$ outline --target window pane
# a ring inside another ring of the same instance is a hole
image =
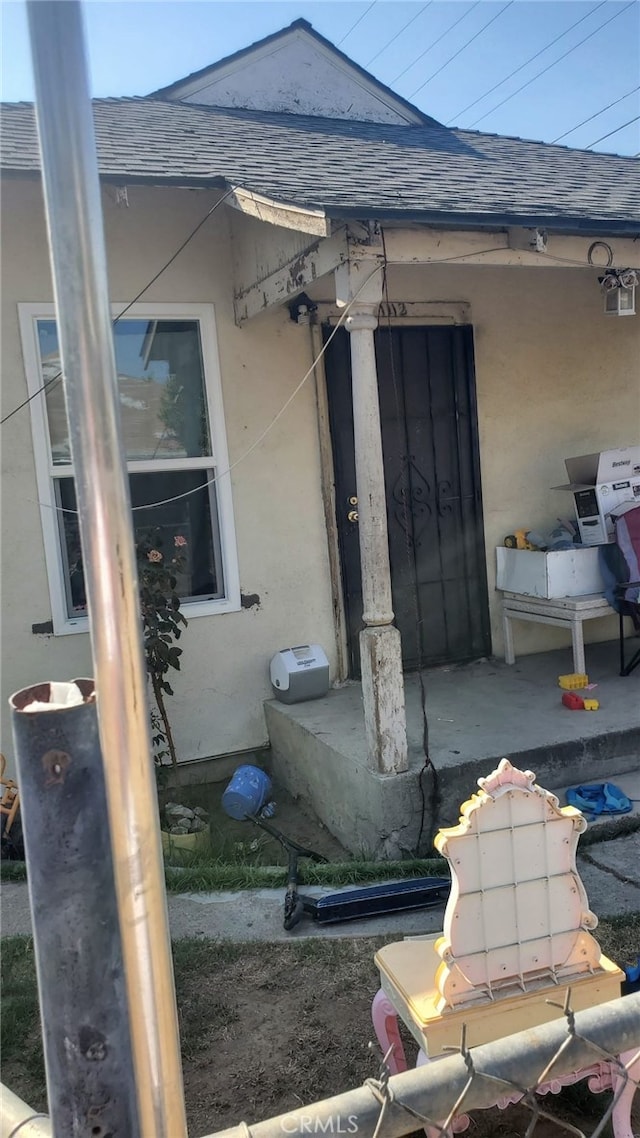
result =
[[[195,490],[186,497],[159,507],[134,509],[133,516],[135,539],[143,557],[148,550],[155,549],[166,558],[173,558],[178,550],[184,566],[178,574],[177,590],[183,601],[217,599],[225,596],[217,521],[215,485],[205,485],[215,475],[213,470],[198,470],[136,474],[130,476],[132,505],[141,507]],[[68,617],[86,614],[86,599],[77,514],[70,512],[59,512],[67,597]],[[56,479],[56,497],[58,505],[68,511],[76,511],[75,487],[73,478]]]
[[[209,426],[207,416],[199,321],[192,320],[156,321],[123,318],[114,328],[115,347],[122,426],[127,460],[166,459],[211,456]],[[46,393],[47,412],[53,461],[56,465],[69,463],[71,459],[62,382],[52,382]],[[38,331],[43,382],[54,379],[61,370],[55,321],[39,320]]]

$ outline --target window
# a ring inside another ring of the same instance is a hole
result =
[[[135,306],[113,327],[123,439],[128,466],[135,538],[167,552],[175,548],[175,537],[185,538],[185,569],[177,586],[189,617],[239,609],[239,591],[228,462],[212,306],[205,305]],[[55,379],[61,369],[54,306],[19,305],[22,337],[30,395],[52,379],[46,391],[31,401],[36,467],[55,633],[84,631],[88,628],[74,478],[62,381]],[[124,306],[114,306],[114,315]]]

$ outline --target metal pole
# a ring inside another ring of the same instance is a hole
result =
[[[135,1081],[133,1072],[124,973],[104,779],[93,680],[79,680],[71,684],[42,684],[19,692],[11,698],[13,734],[19,779],[50,1115],[54,1133],[59,1136],[122,1135],[139,1138]],[[70,696],[77,704],[56,707],[56,701],[68,702]]]
[[[35,1112],[6,1086],[0,1083],[0,1138],[52,1138],[53,1134],[50,1120],[47,1116]]]
[[[485,1108],[495,1104],[500,1081],[504,1083],[504,1091],[537,1087],[542,1072],[550,1068],[546,1078],[551,1079],[603,1061],[603,1056],[591,1044],[612,1056],[640,1047],[640,996],[639,992],[575,1014],[575,1033],[570,1031],[565,1017],[473,1049],[471,1053],[475,1077],[462,1106],[463,1111]],[[293,1136],[358,1132],[358,1138],[397,1138],[416,1131],[419,1121],[402,1104],[432,1121],[445,1120],[469,1081],[469,1070],[462,1055],[456,1054],[389,1078],[389,1101],[379,1126],[382,1100],[366,1085],[331,1098],[249,1126],[243,1123],[207,1136],[211,1138],[282,1138],[284,1134]],[[554,1058],[571,1033],[573,1038],[554,1064]]]
[[[72,457],[74,465],[102,747],[126,981],[140,1126],[144,1138],[185,1138],[186,1129],[177,1020],[148,715],[147,689],[141,642],[136,568],[131,523],[129,491],[120,438],[119,410],[96,152],[85,60],[81,12],[78,0],[27,0],[44,186]]]

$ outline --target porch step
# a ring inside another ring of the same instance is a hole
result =
[[[274,772],[292,793],[306,797],[324,824],[352,853],[366,852],[379,858],[415,854],[420,828],[425,836],[436,826],[456,824],[460,803],[476,789],[477,779],[489,773],[505,755],[517,766],[535,771],[540,785],[553,790],[585,782],[610,780],[640,767],[640,673],[623,678],[618,677],[616,643],[587,645],[587,667],[601,706],[598,712],[571,712],[562,706],[557,676],[571,670],[571,650],[521,657],[513,667],[493,659],[424,673],[430,756],[438,773],[438,802],[436,807],[431,776],[422,776],[425,801],[424,817],[418,778],[424,763],[421,693],[417,675],[405,679],[410,768],[404,775],[382,776],[368,768],[360,687],[355,682],[333,691],[323,700],[288,706],[272,701],[265,705]],[[422,854],[429,852],[423,838]]]

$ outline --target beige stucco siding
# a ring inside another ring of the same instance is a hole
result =
[[[267,741],[261,702],[269,695],[267,663],[277,648],[310,641],[322,643],[335,663],[334,632],[320,482],[316,408],[313,382],[308,383],[262,443],[231,472],[241,591],[261,597],[259,607],[192,620],[183,637],[183,669],[175,679],[170,711],[179,753],[187,760],[257,746]],[[214,303],[230,461],[237,463],[275,416],[310,365],[309,329],[297,329],[286,310],[274,312],[241,330],[234,325],[228,217],[224,207],[209,220],[188,247],[145,296],[145,301]],[[11,750],[6,698],[14,690],[41,679],[61,679],[91,673],[88,635],[33,636],[32,624],[48,621],[51,615],[28,410],[24,409],[3,429],[2,530],[2,748]],[[128,188],[129,207],[115,205],[113,189],[105,189],[104,202],[111,298],[128,302],[158,270],[216,199],[206,192]],[[49,302],[52,297],[41,196],[35,182],[6,182],[3,195],[2,396],[3,414],[27,396],[18,325],[18,302]]]
[[[570,496],[551,489],[567,481],[564,458],[640,442],[640,315],[622,318],[605,316],[596,268],[479,266],[468,264],[391,266],[387,272],[390,302],[437,302],[437,312],[459,316],[460,304],[466,304],[473,326],[486,552],[493,653],[501,655],[503,648],[499,593],[495,590],[495,547],[516,528],[549,529],[559,516],[573,516]],[[515,626],[516,650],[521,654],[567,647],[567,632],[541,625],[519,623]],[[585,641],[590,642],[617,637],[617,619],[613,618],[585,623]],[[308,289],[315,302],[331,304],[334,295],[327,279]],[[586,258],[591,239],[587,236],[571,244],[571,256]],[[456,255],[456,245],[443,233],[439,256]]]
[[[144,301],[209,303],[215,306],[227,435],[232,473],[235,523],[242,593],[259,595],[260,606],[192,620],[184,638],[183,672],[177,677],[170,708],[179,752],[185,760],[258,746],[267,740],[261,702],[270,694],[266,670],[271,654],[286,644],[319,641],[335,666],[336,652],[322,496],[314,383],[309,381],[265,439],[247,458],[242,458],[279,411],[310,365],[309,330],[293,324],[286,309],[267,312],[238,329],[232,320],[233,264],[228,211],[222,206],[146,296]],[[565,480],[564,457],[640,442],[640,316],[621,319],[604,317],[596,270],[573,268],[482,267],[466,264],[389,268],[390,300],[466,302],[473,322],[488,576],[494,652],[503,650],[498,595],[495,591],[495,545],[517,527],[545,528],[571,509],[570,498],[550,488]],[[88,635],[35,636],[31,628],[51,618],[28,410],[21,411],[3,431],[2,526],[2,747],[10,751],[6,699],[11,691],[41,679],[71,677],[91,672]],[[129,188],[129,206],[116,205],[114,190],[105,189],[104,202],[112,300],[128,302],[175,251],[215,198],[206,192]],[[2,408],[4,414],[27,396],[18,325],[18,302],[49,302],[52,298],[41,197],[36,182],[6,182],[3,199],[2,270]],[[559,630],[525,624],[517,625],[517,652],[539,651],[567,644],[567,636]],[[586,640],[613,637],[617,631],[613,620],[587,624]],[[334,298],[330,276],[311,289],[318,300]],[[246,220],[234,214],[234,227]]]
[[[545,529],[572,510],[571,496],[550,489],[567,481],[563,458],[640,442],[640,316],[619,318],[605,316],[596,270],[560,268],[499,268],[458,265],[391,269],[390,297],[399,300],[455,300],[468,302],[473,323],[484,516],[494,653],[502,652],[502,632],[495,589],[495,546],[516,528]],[[523,653],[560,647],[568,643],[565,631],[521,622],[516,628],[517,650]],[[609,639],[617,634],[615,618],[585,624],[585,640]]]

